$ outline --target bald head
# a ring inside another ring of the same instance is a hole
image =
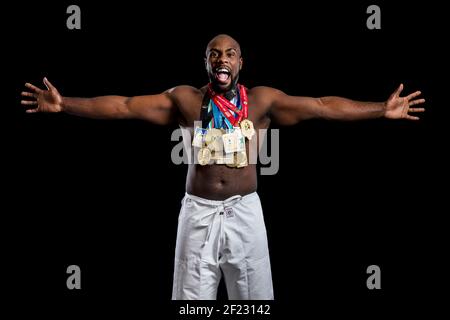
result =
[[[236,85],[239,77],[239,72],[242,67],[243,60],[241,56],[240,45],[236,40],[229,36],[224,34],[220,34],[212,39],[208,44],[206,51],[205,64],[210,80],[216,91],[223,92],[230,90],[234,86]]]
[[[216,36],[208,43],[206,50],[206,55],[207,57],[209,52],[212,48],[225,46],[229,48],[234,48],[241,57],[241,51],[239,43],[233,38],[230,36],[226,34],[220,34]]]

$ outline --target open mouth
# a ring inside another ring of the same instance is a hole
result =
[[[215,78],[219,83],[226,84],[230,78],[231,76],[231,72],[228,68],[224,67],[220,67],[216,68],[214,73],[215,77]]]

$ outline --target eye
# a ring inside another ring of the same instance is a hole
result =
[[[218,55],[218,53],[214,51],[213,50],[210,54],[211,59],[212,58],[216,58]]]
[[[235,55],[235,52],[229,52],[228,55],[228,57],[235,57],[236,53]]]

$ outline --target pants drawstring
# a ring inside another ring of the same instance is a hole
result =
[[[221,203],[216,205],[209,203],[204,203],[215,208],[214,211],[202,217],[202,220],[213,215],[213,220],[209,223],[206,238],[203,244],[203,247],[209,243],[211,233],[216,220],[219,215],[219,240],[217,246],[217,257],[220,247],[220,241],[222,237],[223,233],[224,224],[224,220],[223,216],[225,212],[225,208],[233,205],[241,200],[243,196],[237,195],[225,200]]]

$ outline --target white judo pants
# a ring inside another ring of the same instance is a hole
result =
[[[175,266],[172,299],[177,300],[215,300],[222,269],[229,300],[273,300],[272,280],[266,232],[259,195],[255,192],[244,196],[234,196],[223,201],[209,200],[187,194],[183,198],[181,211],[179,216],[175,258]]]

